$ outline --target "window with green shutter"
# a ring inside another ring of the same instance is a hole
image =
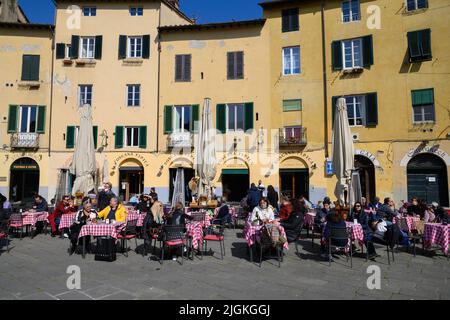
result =
[[[287,32],[298,31],[299,29],[299,9],[297,8],[290,8],[292,9],[288,9],[282,10],[282,33]]]
[[[71,40],[71,58],[74,59],[78,59],[79,55],[79,45],[80,37],[76,35],[72,35]]]
[[[413,117],[413,122],[416,123],[432,121],[433,122],[435,121],[435,117],[434,94],[434,89],[431,88],[429,89],[413,90],[411,93],[412,97]]]
[[[94,148],[97,149],[98,143],[98,126],[93,126],[93,132],[94,144]]]
[[[13,133],[17,131],[17,127],[18,111],[18,106],[16,105],[11,105],[9,106],[8,121],[8,133]]]
[[[101,36],[96,36],[95,39],[95,49],[94,56],[96,60],[100,60],[102,57],[102,41],[103,37]]]
[[[253,114],[254,106],[253,102],[249,102],[244,104],[245,108],[245,132],[254,128],[254,118]]]
[[[67,149],[71,149],[74,148],[75,144],[75,135],[76,127],[74,126],[67,126],[66,135],[66,147]]]
[[[38,106],[37,119],[37,127],[36,132],[38,133],[42,133],[42,135],[45,131],[45,119],[46,119],[45,115],[46,107],[44,106]]]
[[[38,55],[23,55],[22,70],[22,75],[21,80],[24,81],[39,81],[39,74],[40,56]]]
[[[119,38],[119,47],[118,58],[121,59],[125,59],[127,55],[127,36],[124,35],[120,35]]]
[[[191,114],[190,121],[191,119],[190,127],[190,131],[195,133],[198,132],[199,113],[199,105],[192,105],[191,108]]]
[[[294,99],[292,100],[283,100],[283,110],[284,112],[293,111],[301,111],[302,109],[302,100],[300,99]]]
[[[420,30],[407,33],[408,45],[408,50],[409,54],[410,62],[417,62],[430,60],[432,59],[431,44],[431,29],[423,29],[425,30]]]
[[[375,92],[371,93],[367,93],[365,96],[366,99],[365,104],[366,108],[365,113],[365,118],[366,116],[365,122],[366,126],[370,127],[374,127],[378,125],[378,101],[377,94],[378,93]]]
[[[146,149],[147,145],[147,128],[146,126],[143,126],[139,127],[139,148],[144,149]]]
[[[173,119],[172,115],[173,111],[173,106],[171,105],[166,105],[164,108],[164,132],[165,134],[169,134],[172,133],[173,129],[173,124],[172,119]]]
[[[143,38],[142,58],[145,59],[149,59],[150,57],[150,35],[144,35]]]
[[[369,67],[374,64],[373,47],[373,39],[372,35],[370,35],[362,38],[363,46],[363,66],[365,67]]]
[[[57,43],[56,46],[56,59],[64,59],[65,57],[66,48],[66,44],[62,43]]]
[[[343,65],[342,48],[342,42],[340,41],[333,41],[332,44],[332,67],[334,71],[338,71],[343,69]]]
[[[116,126],[115,131],[115,147],[116,149],[120,149],[123,148],[123,141],[124,141],[123,137],[124,131],[124,127],[122,126]]]
[[[226,133],[226,104],[217,104],[216,109],[216,128],[222,133]]]

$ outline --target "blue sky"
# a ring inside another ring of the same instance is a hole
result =
[[[261,0],[181,0],[181,9],[190,17],[197,18],[199,23],[220,22],[225,21],[240,20],[254,19],[262,17],[262,10],[257,4]],[[19,0],[19,3],[32,23],[53,23],[53,16],[54,8],[51,0]]]

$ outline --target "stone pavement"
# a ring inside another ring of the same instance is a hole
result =
[[[385,248],[377,247],[380,256],[376,263],[357,256],[353,260],[353,270],[347,264],[344,256],[337,257],[331,267],[317,255],[318,246],[311,247],[311,239],[300,240],[299,255],[295,251],[295,246],[291,244],[280,269],[275,260],[265,260],[260,268],[255,264],[250,263],[241,230],[226,230],[226,257],[221,262],[218,244],[212,243],[211,247],[217,251],[215,256],[205,256],[203,260],[185,261],[184,265],[167,259],[162,266],[156,261],[130,251],[128,258],[118,252],[117,261],[112,263],[95,261],[93,255],[88,255],[84,261],[80,255],[69,256],[66,252],[70,241],[41,234],[34,238],[12,239],[10,252],[0,251],[0,299],[59,299],[63,300],[80,299],[235,299],[352,299],[450,299],[450,264],[440,251],[424,256],[419,249],[417,257],[402,250],[395,255],[395,262],[388,266]],[[69,265],[78,265],[81,270],[81,290],[69,290],[66,285],[69,275],[66,271]],[[381,269],[381,289],[369,290],[366,283],[369,276],[366,269],[370,265],[378,265]],[[128,243],[134,250],[134,240]]]

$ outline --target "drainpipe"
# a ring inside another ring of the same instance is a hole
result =
[[[161,78],[160,80],[161,72],[161,35],[159,29],[160,26],[161,28],[161,20],[162,2],[160,2],[159,18],[158,27],[158,70],[157,91],[157,129],[156,134],[157,132],[156,139],[156,152],[159,152],[159,131],[160,105],[160,84]]]
[[[325,158],[329,158],[328,141],[328,109],[327,105],[328,97],[327,87],[326,52],[325,26],[325,18],[324,13],[325,1],[322,1],[321,8],[321,24],[322,46],[322,52],[323,74],[323,87],[324,109],[324,142]]]
[[[50,158],[51,154],[51,144],[52,130],[51,132],[52,124],[52,118],[53,100],[54,78],[54,71],[55,51],[55,36],[56,26],[57,12],[56,3],[55,5],[55,12],[54,23],[54,27],[51,32],[52,36],[52,43],[51,70],[50,91],[50,100],[49,121],[49,128],[48,132],[49,136],[48,155]]]

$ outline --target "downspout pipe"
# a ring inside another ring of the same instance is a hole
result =
[[[157,78],[158,76],[157,85],[157,115],[156,120],[157,118],[156,143],[156,151],[158,154],[159,150],[159,133],[160,127],[159,129],[160,117],[160,93],[161,71],[161,35],[159,29],[160,26],[161,28],[161,20],[162,2],[160,2],[159,18],[158,27],[158,65]]]
[[[51,69],[50,90],[50,95],[49,126],[48,133],[49,137],[48,144],[48,156],[51,157],[51,148],[52,126],[52,120],[53,102],[54,80],[54,73],[55,51],[55,38],[56,28],[57,12],[57,8],[55,3],[53,2],[55,6],[54,21],[54,27],[51,32],[52,36],[51,65]]]
[[[325,158],[329,159],[329,151],[328,142],[329,138],[328,133],[328,105],[327,76],[326,47],[325,24],[325,1],[322,1],[321,8],[321,24],[322,46],[322,52],[323,74],[323,96],[324,102],[323,100],[324,109],[323,114],[324,112],[324,144]]]

